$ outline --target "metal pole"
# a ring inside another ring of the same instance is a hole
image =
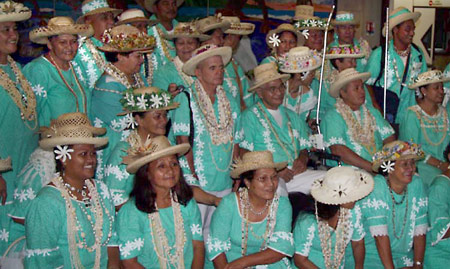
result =
[[[388,58],[389,44],[389,7],[387,7],[386,10],[386,14],[385,33],[385,57],[384,76],[384,89],[383,108],[383,116],[385,120],[386,118],[386,113],[387,93],[387,76],[389,63],[388,62],[389,56]]]

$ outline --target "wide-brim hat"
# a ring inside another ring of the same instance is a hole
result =
[[[84,37],[89,37],[93,35],[94,31],[91,25],[85,24],[75,24],[71,17],[55,17],[50,19],[47,26],[38,28],[33,30],[29,33],[29,37],[32,42],[39,44],[47,44],[48,40],[48,37],[61,35],[65,34],[72,35],[78,35]]]
[[[103,34],[101,39],[104,45],[96,48],[104,52],[114,52],[121,53],[134,52],[138,52],[147,53],[152,52],[156,44],[155,38],[139,31],[136,27],[129,25],[119,25],[107,30]]]
[[[293,18],[291,19],[296,20],[302,20],[306,17],[310,17],[314,16],[314,7],[310,5],[297,5],[295,9],[295,14]]]
[[[235,16],[222,16],[222,20],[230,22],[230,28],[225,31],[225,34],[244,35],[249,35],[254,32],[255,26],[253,23],[249,23],[243,22],[240,21],[239,17]]]
[[[118,20],[115,25],[132,24],[132,23],[143,22],[147,24],[148,26],[152,26],[158,23],[160,21],[158,20],[151,20],[145,17],[145,15],[143,11],[139,9],[128,9],[123,12],[118,16]]]
[[[363,170],[356,169],[348,166],[344,166],[340,167],[335,167],[327,171],[324,178],[316,180],[313,184],[311,190],[311,194],[315,200],[321,203],[331,205],[339,205],[354,202],[359,200],[371,193],[374,187],[374,182],[373,178],[370,174]]]
[[[261,86],[269,82],[279,79],[281,79],[283,83],[287,81],[290,77],[290,75],[288,74],[280,74],[278,71],[277,65],[273,62],[268,62],[270,63],[261,64],[254,69],[254,78],[255,76],[254,82],[252,86],[248,91],[251,92],[255,90]]]
[[[115,17],[121,13],[122,11],[123,10],[109,7],[107,0],[86,0],[82,2],[82,16],[81,16],[77,19],[77,23],[84,23],[84,21],[87,16],[99,14],[103,13],[112,12],[114,16]]]
[[[400,24],[405,21],[412,20],[415,22],[420,18],[421,14],[420,12],[412,12],[408,9],[405,7],[396,7],[398,8],[394,9],[389,17],[389,32],[391,32],[394,27]],[[385,36],[386,34],[386,25],[384,25],[382,31],[382,35]]]
[[[412,142],[408,142],[397,140],[384,145],[380,151],[376,152],[372,157],[372,171],[378,172],[379,168],[384,162],[400,160],[406,160],[410,159],[419,160],[425,157],[425,153],[421,148],[421,144],[416,144]]]
[[[45,134],[39,142],[40,147],[45,150],[51,150],[57,146],[81,144],[91,144],[98,148],[107,144],[109,138],[103,137],[94,137],[96,136],[105,134],[106,130],[105,128],[99,128],[92,126],[86,114],[77,112],[73,113],[68,113],[60,115],[57,119],[51,121],[50,127],[41,127],[40,132]]]
[[[0,2],[0,22],[14,22],[23,21],[28,19],[31,17],[32,13],[30,9],[22,4],[23,3],[18,3],[11,1],[3,1],[5,2]]]
[[[176,154],[183,155],[189,151],[190,147],[189,143],[185,143],[173,146],[170,143],[166,136],[158,136],[153,138],[148,139],[143,145],[132,145],[128,151],[128,155],[123,158],[123,163],[127,165],[126,169],[128,173],[134,174],[144,165],[160,158]]]
[[[371,76],[369,72],[360,73],[353,68],[349,68],[340,72],[335,79],[334,83],[330,86],[329,90],[329,94],[333,97],[335,98],[339,97],[339,93],[342,88],[352,81],[361,79],[364,82]]]
[[[206,45],[202,46],[195,50],[192,57],[183,65],[182,70],[186,74],[191,76],[195,76],[195,70],[198,64],[202,61],[210,57],[215,56],[221,56],[224,66],[226,66],[230,60],[232,55],[232,51],[231,47],[219,47],[215,45],[211,44]]]
[[[329,48],[325,57],[325,58],[329,60],[333,59],[352,58],[356,58],[354,59],[365,57],[365,55],[360,47],[355,45],[346,44],[344,45],[338,45],[330,47]]]
[[[123,94],[123,98],[119,101],[122,105],[124,111],[116,115],[119,116],[124,115],[136,112],[144,112],[158,110],[169,110],[177,108],[179,105],[179,103],[173,101],[171,94],[156,87],[144,87],[136,89],[127,89]]]
[[[145,0],[144,6],[145,8],[146,9],[152,13],[156,13],[155,12],[153,9],[153,5],[159,0]],[[184,0],[177,0],[176,3],[177,7],[181,6],[183,4]]]
[[[445,76],[440,70],[431,70],[422,73],[418,75],[418,77],[414,79],[414,83],[407,86],[411,89],[417,89],[420,87],[431,84],[436,83],[440,83],[448,82],[450,81],[450,77]]]
[[[211,38],[211,36],[204,34],[200,33],[193,22],[180,22],[174,29],[170,34],[163,34],[163,38],[167,39],[168,40],[173,40],[179,38],[185,37],[190,38],[196,38],[200,40],[202,42]]]
[[[275,29],[270,30],[266,36],[266,43],[272,50],[280,44],[276,45],[276,40],[280,41],[279,39],[280,33],[285,32],[290,32],[294,34],[297,38],[297,46],[302,46],[305,42],[305,38],[292,24],[285,23],[281,24]]]
[[[359,21],[356,20],[354,14],[348,11],[337,11],[335,18],[336,19],[331,20],[331,24],[334,26],[348,25],[352,25],[359,26]]]
[[[256,151],[252,152],[248,152],[243,155],[241,159],[237,159],[233,165],[233,169],[230,173],[231,178],[237,178],[243,173],[254,170],[266,168],[273,168],[278,171],[281,170],[287,166],[287,162],[274,163],[273,158],[273,154],[269,151]]]
[[[12,169],[11,162],[11,160],[9,156],[7,159],[0,159],[0,172],[2,172],[7,171]]]
[[[300,47],[296,47],[291,49],[285,56],[279,57],[280,67],[280,71],[286,73],[299,73],[306,72],[317,69],[321,66],[321,58],[317,52],[309,49],[310,48],[302,46]]]
[[[325,31],[326,29],[327,22],[323,19],[320,18],[316,16],[311,16],[309,17],[303,17],[302,19],[298,19],[294,24],[295,28],[300,31],[307,30],[318,30]],[[330,24],[329,28],[331,31],[332,27]]]
[[[221,15],[220,13],[213,16],[209,16],[205,18],[201,19],[196,22],[196,27],[201,33],[205,33],[212,30],[217,29],[221,29],[224,33],[230,28],[231,24],[228,20],[223,20]]]

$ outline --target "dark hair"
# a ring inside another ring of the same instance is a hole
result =
[[[198,38],[192,38],[197,41],[197,45],[198,44],[200,43],[200,39]],[[176,43],[179,38],[175,38],[174,40],[173,38],[173,43],[176,44]]]
[[[61,159],[56,159],[56,155],[55,157],[56,169],[55,171],[61,175],[61,177],[64,170],[64,168],[63,163]],[[68,145],[68,149],[72,149],[73,147],[72,145]],[[55,147],[53,148],[53,152],[55,152],[55,150],[60,150]]]
[[[145,111],[141,112],[132,112],[132,117],[134,118],[135,116],[139,116],[141,118],[145,117],[145,113],[148,111]]]
[[[118,61],[118,56],[119,54],[123,56],[127,56],[132,53],[130,52],[125,52],[121,53],[117,52],[104,52],[105,57],[108,62],[115,63]]]
[[[130,194],[130,198],[134,197],[135,202],[137,209],[143,212],[147,213],[151,213],[156,212],[155,204],[156,200],[156,193],[153,188],[148,178],[148,171],[149,163],[139,168],[134,178],[134,183],[133,188]],[[172,188],[177,197],[178,202],[183,205],[186,206],[188,202],[192,199],[193,195],[192,189],[186,182],[182,174],[181,175],[178,184]]]
[[[287,32],[293,35],[297,43],[298,41],[298,36],[294,33],[290,31],[284,30],[286,31],[283,31],[279,33],[279,37],[281,37],[282,34],[286,32]]]
[[[241,174],[240,177],[241,181],[239,187],[246,187],[244,180],[246,179],[250,181],[252,181],[253,178],[255,173],[255,170],[251,170],[247,171]]]
[[[333,67],[337,70],[338,70],[338,67],[336,63],[337,60],[340,60],[341,63],[341,60],[339,59],[331,59],[330,62]]]
[[[448,162],[450,162],[450,160],[448,156],[450,153],[450,143],[445,149],[443,153],[444,157],[444,159]]]
[[[384,172],[383,169],[385,169],[380,166],[378,169],[377,173],[383,176],[384,177],[388,176],[389,174],[388,172]],[[392,166],[394,167],[395,165],[395,161],[391,161]]]
[[[339,209],[340,209],[340,205],[331,205],[322,203],[317,201],[310,195],[309,195],[304,199],[305,201],[304,210],[302,210],[306,213],[315,214],[315,207],[314,203],[318,204],[317,205],[317,211],[318,217],[324,220],[328,220],[335,216]]]

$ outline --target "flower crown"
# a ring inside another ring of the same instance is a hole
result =
[[[102,35],[101,40],[104,44],[107,44],[112,47],[121,51],[126,51],[136,49],[140,49],[151,48],[155,47],[156,42],[154,37],[143,33],[135,33],[131,34],[121,33],[114,35],[111,34],[111,29],[107,29]]]
[[[300,20],[295,23],[294,26],[297,28],[310,28],[315,27],[324,28],[326,27],[326,23],[324,20],[320,19],[303,19],[305,20]]]
[[[145,111],[151,109],[156,109],[163,108],[174,104],[171,95],[164,91],[150,93],[134,94],[133,87],[125,91],[121,100],[120,101],[124,110],[131,111]]]
[[[429,82],[432,83],[433,81],[437,81],[446,78],[445,74],[444,74],[439,70],[435,70],[427,72],[426,72],[419,75],[414,80],[414,84],[425,82]]]
[[[424,156],[424,153],[422,149],[420,144],[416,144],[412,142],[408,141],[406,142],[398,143],[394,145],[391,147],[385,147],[380,151],[376,152],[371,159],[375,162],[393,160],[399,159],[401,156],[406,155],[414,155],[420,157],[420,158]]]
[[[0,14],[20,13],[29,12],[30,12],[30,9],[22,4],[23,3],[18,3],[11,1],[0,2]]]
[[[358,45],[343,45],[339,46],[335,46],[331,47],[330,48],[327,53],[327,54],[336,55],[349,55],[360,54],[361,52],[361,47]]]

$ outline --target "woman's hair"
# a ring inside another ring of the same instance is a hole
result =
[[[126,52],[122,53],[116,52],[104,52],[105,57],[108,62],[114,63],[118,62],[118,56],[119,54],[123,56],[127,56],[132,53],[130,52]]]
[[[317,207],[317,211],[318,217],[324,220],[328,220],[334,216],[335,216],[339,209],[340,209],[340,205],[331,205],[322,203],[317,201],[310,195],[308,195],[305,200],[306,200],[305,204],[302,211],[306,213],[315,214],[315,207],[314,203],[316,203]]]
[[[241,180],[239,188],[240,187],[246,187],[244,180],[246,179],[250,181],[252,181],[255,173],[255,170],[251,170],[247,171],[241,174],[240,177]]]
[[[147,164],[139,168],[134,178],[134,185],[132,190],[130,194],[130,198],[134,197],[135,202],[137,209],[146,213],[151,213],[156,212],[155,204],[156,200],[156,193],[151,184],[149,178],[148,170],[149,164]],[[182,174],[181,175],[179,181],[172,189],[173,192],[177,197],[178,202],[183,205],[186,206],[188,202],[192,199],[193,195],[192,189],[190,187],[186,182]]]
[[[444,151],[443,154],[444,159],[448,162],[450,162],[450,160],[448,156],[450,153],[450,144],[448,145],[447,146]]]
[[[56,171],[58,174],[59,172],[61,176],[62,176],[64,169],[63,163],[61,159],[56,159],[56,157],[55,155]],[[68,147],[68,149],[72,149],[74,147],[71,145],[67,145]],[[56,152],[54,151],[59,149],[56,148],[57,147],[53,148],[53,152]]]
[[[385,169],[380,166],[378,169],[377,174],[379,174],[383,176],[384,177],[388,176],[390,174],[386,171],[387,172],[382,171]],[[391,161],[392,167],[395,167],[395,163],[397,163],[395,161]]]

